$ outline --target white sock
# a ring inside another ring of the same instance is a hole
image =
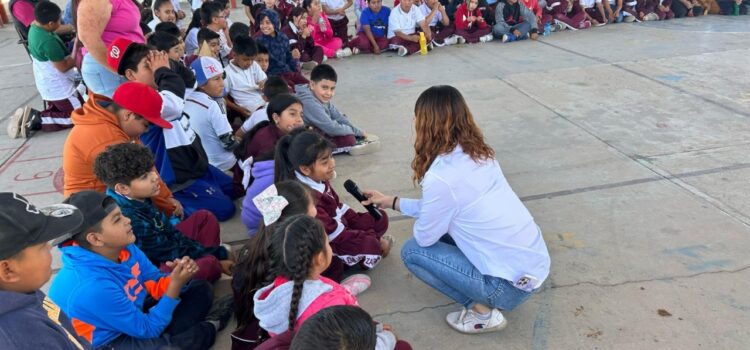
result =
[[[484,313],[480,313],[474,310],[472,310],[476,318],[480,319],[481,320],[489,320],[491,316],[492,312],[492,310],[491,309],[488,313],[482,314]]]

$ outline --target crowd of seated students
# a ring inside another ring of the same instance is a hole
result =
[[[85,103],[77,87],[76,63],[60,36],[62,10],[50,1],[17,0],[9,4],[15,19],[28,19],[27,3],[32,5],[34,21],[25,21],[37,87],[49,108],[39,113],[24,108],[9,123],[9,135],[27,137],[35,130],[71,129],[63,148],[65,216],[49,216],[46,211],[29,210],[29,202],[15,193],[0,193],[0,219],[28,216],[21,232],[3,232],[0,259],[0,290],[4,303],[30,303],[24,318],[56,325],[37,338],[3,337],[0,347],[80,349],[105,347],[132,349],[208,349],[233,314],[238,322],[231,341],[243,349],[310,349],[312,343],[349,344],[351,349],[410,349],[409,344],[396,338],[391,326],[373,323],[368,313],[359,308],[356,297],[372,284],[366,273],[388,256],[396,240],[388,233],[388,215],[381,209],[379,219],[343,204],[330,182],[335,179],[337,154],[362,155],[378,150],[380,138],[362,129],[332,103],[339,77],[327,59],[394,50],[400,57],[419,51],[422,34],[430,49],[466,43],[536,39],[546,31],[577,30],[610,23],[658,20],[707,14],[711,4],[702,0],[623,1],[517,0],[446,2],[442,0],[400,0],[391,10],[379,0],[242,1],[250,24],[230,22],[227,0],[192,1],[193,15],[187,28],[180,28],[186,13],[172,0],[154,0],[145,44],[118,36],[107,45],[107,65],[123,82],[110,97],[89,91]],[[241,199],[241,218],[251,240],[236,253],[221,241],[219,222],[236,216],[236,200]],[[47,240],[57,238],[64,265],[52,283],[48,297],[38,290],[50,278]],[[233,297],[214,298],[212,285],[223,275],[232,276]],[[748,0],[718,1],[722,14],[747,14]],[[358,17],[351,36],[346,11],[353,6]],[[22,264],[27,258],[41,260],[36,266]],[[24,234],[38,238],[27,240],[9,239]]]

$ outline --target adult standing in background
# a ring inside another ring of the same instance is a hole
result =
[[[480,333],[501,330],[508,324],[500,310],[512,310],[525,301],[540,287],[549,274],[550,258],[540,230],[530,213],[510,187],[494,157],[495,152],[485,141],[461,94],[452,86],[434,86],[422,93],[415,105],[416,153],[412,163],[413,179],[421,184],[423,198],[418,200],[384,195],[376,191],[364,191],[368,199],[363,204],[373,203],[382,208],[390,208],[416,218],[413,229],[413,237],[404,243],[401,253],[404,264],[415,276],[463,306],[462,310],[447,314],[446,320],[451,327],[462,333]]]
[[[126,81],[107,65],[107,48],[116,38],[121,37],[137,43],[145,43],[145,38],[140,26],[140,10],[133,0],[80,0],[77,11],[77,25],[79,38],[85,47],[81,70],[82,77],[88,88],[97,94],[111,98],[117,87]],[[124,54],[119,52],[112,52],[113,55]]]

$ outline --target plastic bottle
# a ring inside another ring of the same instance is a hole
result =
[[[551,33],[551,23],[547,22],[544,26],[543,36],[549,36]]]
[[[422,55],[426,55],[428,51],[427,48],[426,38],[423,32],[420,32],[419,35],[420,39],[419,37],[420,52]]]
[[[321,15],[318,20],[319,26],[319,27],[323,32],[327,31],[327,28],[324,20]]]

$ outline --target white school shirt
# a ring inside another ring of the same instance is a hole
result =
[[[429,24],[430,27],[433,27],[437,25],[437,23],[442,21],[442,13],[438,10],[437,10],[435,15],[432,20]],[[424,18],[426,18],[431,12],[433,10],[428,7],[424,1],[419,7],[419,8],[422,13]]]
[[[257,62],[253,62],[251,66],[247,69],[242,69],[233,64],[231,61],[224,71],[226,72],[225,87],[237,104],[251,111],[255,111],[266,103],[262,97],[262,92],[259,87],[259,83],[267,79],[266,73],[264,73]]]
[[[322,0],[320,5],[325,5],[331,9],[337,9],[342,7],[346,4],[344,0]],[[342,15],[327,15],[330,21],[331,20],[337,20],[337,21],[342,19],[345,17]]]
[[[580,5],[585,9],[592,8],[596,5],[594,4],[598,4],[602,2],[601,0],[580,0]]]
[[[405,13],[399,5],[392,10],[389,17],[388,30],[387,38],[389,39],[397,35],[394,32],[399,31],[407,35],[415,34],[416,28],[425,18],[421,11],[417,7],[413,5],[408,13]]]
[[[250,131],[253,127],[263,121],[268,121],[267,109],[267,105],[264,105],[263,107],[253,112],[250,117],[243,123],[241,127],[242,131],[246,133]]]
[[[231,47],[229,47],[228,42],[223,30],[219,30],[221,31],[219,31],[215,33],[219,34],[220,45],[220,55],[222,66],[226,66],[229,62],[229,58],[228,58],[231,53]],[[197,35],[196,33],[196,37],[197,39]]]
[[[435,244],[447,232],[462,252],[480,273],[505,279],[514,283],[525,277],[532,277],[539,282],[533,284],[533,288],[537,287],[549,276],[550,258],[541,233],[533,218],[505,179],[497,161],[493,159],[476,163],[458,146],[450,153],[438,156],[427,171],[421,183],[423,198],[418,200],[402,198],[399,203],[402,214],[417,218],[413,228],[413,235],[418,245],[425,247]]]
[[[147,25],[151,30],[153,32],[158,24],[162,22],[161,21],[158,17],[154,16],[154,17]]]
[[[200,91],[193,91],[186,99],[184,110],[185,113],[190,116],[190,126],[200,138],[203,147],[207,155],[210,164],[224,171],[231,169],[237,161],[232,151],[226,150],[218,136],[233,132],[231,125],[230,125],[225,112],[217,101]]]
[[[200,29],[196,27],[191,29],[187,34],[185,40],[185,54],[190,55],[194,54],[198,48],[198,43],[197,34]]]
[[[202,5],[204,0],[192,0],[191,5],[192,10],[200,9]]]

